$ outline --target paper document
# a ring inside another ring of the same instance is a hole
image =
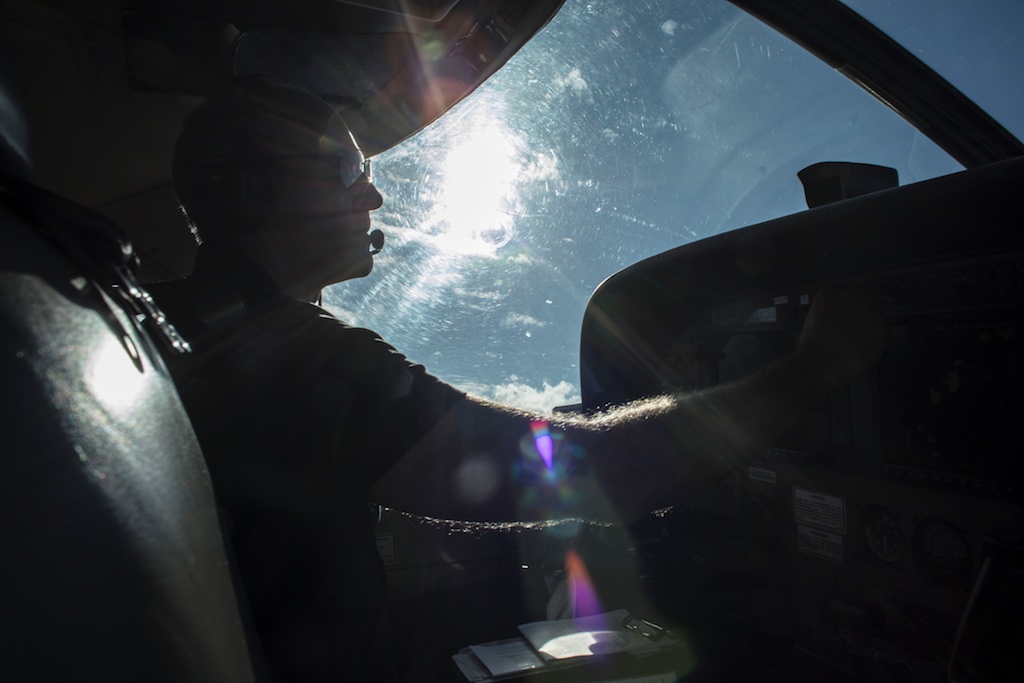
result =
[[[479,645],[474,645],[469,648],[470,652],[475,655],[493,676],[498,676],[540,668],[544,666],[544,662],[523,638],[515,638]]]
[[[654,640],[624,625],[632,618],[625,609],[597,615],[570,619],[535,622],[522,625],[518,628],[531,646],[547,660],[553,660],[627,652],[633,654],[641,654],[674,647],[677,643],[671,638]]]
[[[475,683],[492,680],[492,677],[483,664],[467,649],[453,655],[453,661],[464,677],[469,683]]]
[[[589,657],[626,653],[637,657],[625,657],[606,662],[615,666],[603,668],[599,678],[606,683],[673,683],[675,679],[671,671],[638,675],[645,668],[652,670],[661,660],[647,656],[678,650],[681,643],[662,627],[632,616],[627,609],[578,618],[527,623],[519,627],[522,636],[463,648],[452,659],[467,683],[509,683],[542,673],[551,674],[559,670],[577,669],[586,670],[593,661]]]

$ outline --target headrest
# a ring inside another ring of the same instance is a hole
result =
[[[0,33],[0,172],[28,179],[32,172],[29,128],[24,109],[23,83],[17,64],[3,43],[3,37]]]

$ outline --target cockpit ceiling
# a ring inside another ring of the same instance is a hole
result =
[[[335,2],[331,0],[257,1],[136,0],[18,0],[4,3],[0,16],[7,43],[22,68],[37,141],[37,182],[86,205],[99,206],[165,184],[174,139],[183,117],[217,80],[227,75],[259,73],[306,88],[339,106],[368,155],[386,150],[436,119],[487,79],[554,15],[563,0],[447,0]],[[98,159],[124,167],[119,178],[99,181],[89,168]],[[65,168],[70,150],[78,160]]]
[[[284,82],[298,83],[342,107],[369,154],[383,151],[429,123],[470,92],[514,54],[556,12],[562,1],[455,0],[407,3],[408,14],[401,14],[397,0],[376,0],[358,3],[302,2],[296,7],[263,1],[223,4],[218,12],[175,14],[159,9],[126,9],[123,15],[129,83],[137,88],[202,95],[221,74],[262,73]]]

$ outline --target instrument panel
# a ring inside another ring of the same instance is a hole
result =
[[[768,672],[840,680],[939,681],[965,670],[964,680],[984,680],[1021,663],[1011,647],[993,655],[994,633],[1019,632],[1024,596],[1003,570],[1019,561],[1024,539],[1024,466],[1017,446],[1024,406],[1024,237],[1018,232],[1024,164],[1017,160],[806,212],[679,248],[616,275],[596,292],[584,324],[582,348],[584,409],[672,390],[696,390],[743,377],[791,352],[816,292],[825,285],[855,286],[872,295],[889,328],[888,348],[876,368],[822,402],[799,424],[750,457],[746,470],[722,480],[710,490],[687,492],[674,507],[638,525],[635,532],[651,595],[662,611],[700,629],[715,623],[724,635],[715,642],[732,675],[761,676]],[[1009,602],[997,611],[990,596],[997,593]],[[740,662],[728,654],[738,647],[750,654]]]
[[[806,423],[781,438],[766,454],[769,458],[850,471],[947,490],[1009,498],[1021,498],[1021,461],[1014,447],[1018,416],[1024,415],[1024,253],[1011,253],[966,261],[926,265],[833,280],[788,285],[740,297],[706,311],[670,344],[668,357],[677,375],[664,381],[698,387],[738,379],[782,357],[793,348],[816,288],[826,284],[853,286],[869,292],[886,321],[889,335],[887,349],[874,372],[834,395],[810,415]]]

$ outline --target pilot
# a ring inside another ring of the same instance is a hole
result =
[[[857,293],[844,290],[822,291],[815,300],[794,353],[758,374],[696,394],[658,396],[588,416],[536,414],[473,397],[440,381],[368,330],[350,326],[317,305],[322,287],[370,274],[379,237],[371,237],[371,212],[382,206],[382,196],[370,181],[368,164],[342,117],[325,100],[255,77],[234,80],[196,109],[184,124],[174,158],[173,184],[200,246],[192,276],[153,288],[160,305],[193,345],[194,353],[169,363],[208,461],[252,620],[274,679],[286,681],[394,679],[384,578],[375,542],[376,503],[436,519],[510,522],[568,517],[631,521],[736,468],[767,439],[876,362],[885,343],[881,320]]]

